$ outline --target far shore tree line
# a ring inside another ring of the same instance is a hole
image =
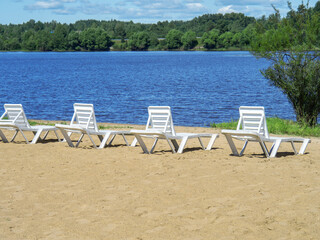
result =
[[[107,51],[111,50],[122,51],[169,50],[249,50],[253,40],[259,33],[260,29],[271,29],[277,23],[274,14],[267,17],[264,16],[260,18],[248,17],[241,13],[229,13],[227,14],[206,14],[195,18],[189,21],[169,21],[159,22],[155,24],[147,24],[128,22],[123,22],[115,20],[106,21],[90,20],[81,20],[71,24],[62,24],[55,21],[47,22],[43,23],[39,21],[31,20],[25,23],[19,24],[0,25],[0,51]],[[320,1],[319,0],[313,8],[308,9],[315,13],[320,13]],[[286,17],[290,18],[290,11]]]
[[[155,50],[187,50],[196,49],[213,50],[218,49],[223,50],[230,49],[247,50],[251,40],[254,35],[254,25],[257,20],[266,25],[268,24],[268,19],[264,17],[258,20],[253,17],[248,17],[241,13],[230,13],[228,14],[207,14],[195,18],[189,21],[169,21],[159,22],[155,24],[147,24],[128,22],[123,22],[115,20],[106,21],[88,20],[84,20],[78,21],[72,24],[62,24],[55,21],[43,23],[39,21],[31,20],[22,24],[18,24],[0,25],[0,51],[106,51],[110,50],[125,51],[130,50],[134,51]]]

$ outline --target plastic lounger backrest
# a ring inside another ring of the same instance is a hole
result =
[[[97,131],[98,131],[98,129],[95,116],[93,104],[89,104],[75,103],[74,106],[74,114],[71,122],[71,126],[73,124],[77,124],[86,129]]]
[[[160,130],[166,133],[168,133],[174,135],[176,134],[175,131],[172,118],[171,109],[169,106],[149,106],[148,108],[148,112],[149,116],[146,128],[147,130],[150,129]]]
[[[265,114],[264,107],[241,106],[239,109],[240,117],[237,128],[237,130],[241,130],[239,129],[246,130],[256,132],[261,134],[268,139],[269,135],[267,127]]]
[[[28,121],[22,106],[21,104],[4,104],[4,106],[8,120],[14,121],[14,124],[20,127],[26,127],[30,128],[30,125]]]

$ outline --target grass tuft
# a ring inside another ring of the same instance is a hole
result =
[[[29,120],[31,121],[29,121],[28,119],[28,121],[31,126],[40,125],[44,125],[53,126],[56,124],[50,123],[41,123],[34,121]]]
[[[128,126],[106,126],[100,125],[97,127],[101,130],[108,129],[120,129],[127,128],[131,129],[134,127]]]
[[[210,127],[214,128],[225,129],[230,129],[235,130],[237,127],[238,122],[233,120],[229,121],[231,122],[218,123],[214,123],[210,124]]]

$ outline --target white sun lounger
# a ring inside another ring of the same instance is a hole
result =
[[[131,146],[135,146],[136,142],[138,141],[144,153],[153,153],[155,147],[159,139],[165,139],[168,143],[173,153],[182,153],[186,144],[187,140],[194,138],[198,138],[202,148],[205,149],[203,144],[201,138],[210,138],[209,142],[207,146],[206,150],[210,150],[215,141],[219,134],[203,133],[176,133],[174,127],[172,117],[171,110],[169,106],[150,106],[148,109],[149,116],[147,124],[145,130],[130,130],[136,137]],[[150,151],[147,148],[142,138],[145,137],[150,137],[156,139]],[[180,146],[178,145],[177,140],[181,140]]]
[[[299,154],[304,154],[306,148],[308,144],[311,140],[306,138],[284,137],[275,137],[269,136],[266,120],[264,109],[264,107],[252,107],[242,106],[239,108],[240,118],[237,126],[237,130],[222,130],[221,132],[225,135],[234,156],[242,156],[249,141],[253,141],[259,143],[266,157],[275,157],[278,151],[279,147],[282,142],[290,142],[292,146],[294,153],[298,154],[294,145],[294,143],[302,143],[300,149]],[[245,141],[245,143],[240,153],[238,153],[237,149],[234,143],[233,138]],[[267,148],[265,142],[269,142],[274,143],[269,151]]]
[[[70,124],[68,125],[58,124],[54,125],[60,130],[64,137],[70,147],[78,147],[83,138],[86,133],[91,141],[94,147],[97,148],[97,146],[93,140],[91,135],[96,135],[101,142],[99,146],[100,149],[110,145],[113,141],[116,135],[121,135],[123,138],[127,146],[130,146],[125,136],[126,135],[133,135],[128,131],[123,131],[103,130],[99,130],[96,121],[95,113],[94,112],[94,108],[92,104],[74,103],[74,113]],[[75,146],[70,137],[72,133],[77,133],[81,135]],[[109,143],[106,141],[111,137]]]
[[[57,130],[54,126],[38,125],[34,126],[30,126],[25,113],[21,104],[4,104],[5,111],[3,115],[1,116],[0,121],[0,136],[3,142],[7,143],[8,141],[6,137],[1,130],[2,129],[11,130],[15,131],[15,132],[10,142],[14,141],[18,133],[20,132],[28,145],[30,143],[24,133],[24,131],[29,131],[33,132],[34,136],[30,144],[35,144],[40,138],[41,133],[43,132],[45,133],[42,139],[44,141],[50,131],[54,131],[55,135],[60,143],[60,139]]]

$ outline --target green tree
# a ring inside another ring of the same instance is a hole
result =
[[[181,47],[182,45],[181,38],[183,34],[181,31],[175,29],[171,29],[166,36],[167,45],[168,49],[177,49]]]
[[[112,45],[112,49],[116,51],[123,51],[128,50],[127,47],[128,49],[128,45],[127,41],[123,42],[123,43],[120,41],[114,41],[116,42]]]
[[[129,44],[131,50],[135,51],[140,50],[140,51],[149,49],[150,43],[150,37],[148,33],[143,31],[141,32],[139,32],[135,33],[131,36],[128,44]]]
[[[68,41],[67,38],[68,32],[68,28],[66,24],[57,24],[54,31],[53,32],[53,38],[52,40],[53,48],[57,50],[67,50]]]
[[[36,46],[35,31],[31,30],[27,31],[22,35],[22,44],[21,42],[22,49],[29,50],[36,50]]]
[[[96,43],[95,40],[95,29],[93,28],[89,28],[80,33],[80,37],[81,47],[86,50],[92,51],[95,50]]]
[[[181,40],[183,44],[184,49],[187,50],[194,48],[198,43],[197,38],[195,32],[194,32],[190,30],[191,31],[188,31],[184,34],[183,35],[181,38]]]
[[[219,45],[219,46],[224,48],[228,48],[232,45],[231,41],[232,43],[233,35],[235,35],[231,32],[226,32],[222,34],[221,34],[218,39]]]
[[[320,1],[316,1],[318,2],[315,4],[314,10],[313,8],[314,11],[319,13],[320,11]]]
[[[9,39],[4,42],[4,46],[5,50],[20,50],[21,48],[21,44],[20,46],[19,39],[17,38],[11,38]]]
[[[97,28],[95,32],[96,40],[96,46],[95,50],[102,51],[109,51],[111,46],[112,46],[113,42],[112,43],[111,39],[107,33],[107,32],[100,28]]]
[[[212,29],[209,33],[204,33],[201,39],[204,45],[204,48],[209,49],[213,49],[217,48],[218,44],[219,32],[220,31],[216,29]]]
[[[68,38],[68,44],[70,49],[73,50],[77,50],[75,51],[81,50],[80,45],[81,41],[80,43],[80,36],[79,32],[71,31],[73,32],[69,33]]]
[[[81,47],[85,50],[92,51],[108,51],[112,45],[112,42],[106,31],[100,28],[89,28],[80,33],[80,34],[79,38],[81,43]]]
[[[287,95],[289,101],[295,110],[297,121],[314,127],[317,123],[317,118],[320,112],[320,55],[318,38],[320,30],[320,18],[319,13],[313,13],[303,3],[299,6],[297,11],[293,10],[289,2],[290,13],[287,18],[281,19],[279,11],[275,9],[277,18],[273,17],[273,23],[270,28],[263,32],[258,34],[252,43],[252,48],[253,52],[256,56],[268,59],[272,65],[266,69],[261,71],[271,84],[281,89],[282,92]]]
[[[159,45],[159,41],[156,34],[151,32],[150,34],[149,32],[150,40],[150,48],[155,48]]]
[[[245,45],[250,45],[251,41],[253,40],[257,33],[256,32],[255,26],[252,24],[248,25],[242,32],[242,36],[244,38],[241,40],[243,40]]]
[[[40,30],[42,31],[37,32],[35,36],[36,49],[40,51],[48,51],[53,50],[52,44],[50,44],[51,38],[51,33],[49,31],[45,30]]]
[[[116,37],[120,38],[122,43],[124,42],[126,35],[125,26],[124,28],[124,23],[120,22],[116,24],[114,29],[114,33]]]
[[[1,37],[0,35],[0,50],[5,50],[4,41]]]

